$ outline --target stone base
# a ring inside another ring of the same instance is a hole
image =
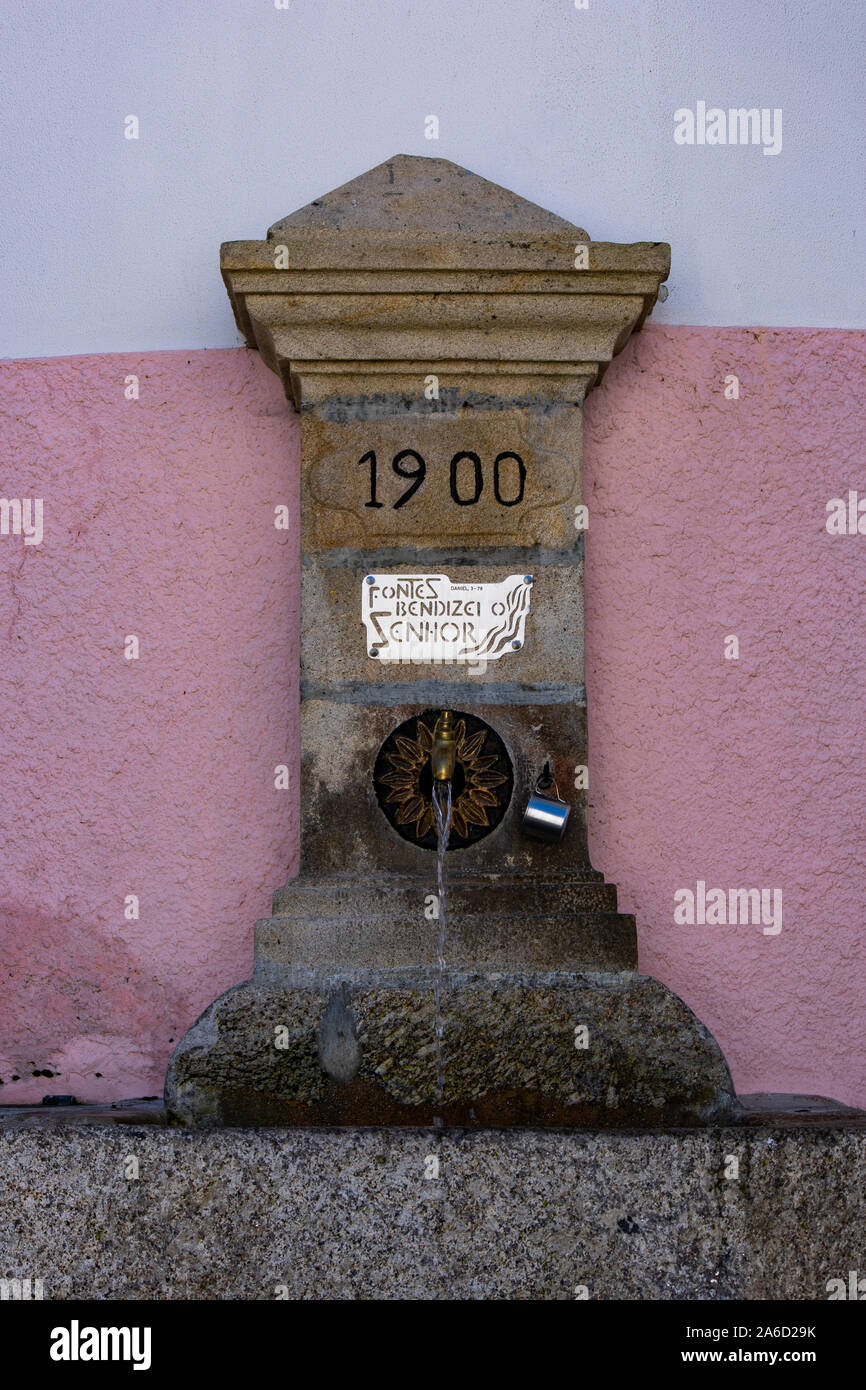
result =
[[[160,1106],[141,1104],[0,1110],[0,1272],[8,1279],[42,1279],[45,1299],[156,1300],[576,1300],[578,1287],[592,1300],[826,1300],[831,1278],[847,1284],[850,1270],[862,1271],[866,1213],[866,1116],[810,1097],[743,1098],[744,1123],[735,1128],[668,1132],[475,1132],[415,1130],[181,1130],[165,1127]],[[138,1160],[137,1180],[129,1180],[130,1155]],[[730,1177],[730,1155],[738,1159],[738,1175]]]
[[[685,1004],[658,981],[632,973],[441,972],[431,969],[329,972],[295,968],[287,981],[260,976],[225,993],[210,1006],[178,1045],[169,1063],[164,1097],[171,1118],[186,1125],[441,1125],[465,1127],[622,1127],[695,1126],[729,1123],[739,1115],[731,1077],[719,1045]]]

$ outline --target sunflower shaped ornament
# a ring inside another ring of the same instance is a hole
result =
[[[505,746],[497,733],[479,717],[455,711],[454,726],[456,753],[452,785],[452,818],[448,849],[465,848],[489,834],[500,822],[509,803],[513,787],[513,770]],[[434,821],[432,756],[436,724],[442,711],[429,710],[402,723],[387,738],[379,751],[374,771],[374,783],[379,805],[395,831],[403,838],[422,847],[436,849]]]

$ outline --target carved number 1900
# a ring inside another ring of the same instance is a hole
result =
[[[451,498],[457,506],[470,506],[479,502],[485,483],[483,464],[479,455],[471,451],[459,451],[451,458],[449,480]],[[523,501],[526,481],[526,464],[516,452],[504,451],[496,457],[493,464],[493,493],[498,504],[507,507],[515,506]],[[393,509],[399,509],[408,503],[426,480],[427,466],[425,460],[416,450],[408,448],[397,452],[391,462],[392,471],[399,477],[409,482],[409,486],[391,505]],[[358,460],[359,465],[369,465],[369,499],[364,505],[369,508],[380,508],[386,505],[377,498],[378,466],[375,450],[370,450]]]

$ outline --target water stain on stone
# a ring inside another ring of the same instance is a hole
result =
[[[357,1038],[354,1018],[348,1004],[348,992],[345,985],[341,985],[338,991],[332,995],[319,1024],[317,1038],[319,1058],[323,1069],[332,1079],[345,1083],[350,1082],[357,1074],[361,1064],[361,1052]]]

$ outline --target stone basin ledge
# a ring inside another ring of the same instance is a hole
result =
[[[101,1106],[0,1108],[0,1264],[7,1278],[41,1278],[45,1299],[241,1299],[572,1300],[579,1285],[596,1300],[827,1300],[827,1281],[862,1269],[866,1198],[866,1114],[818,1096],[743,1096],[740,1125],[676,1130],[585,1130],[275,1129],[190,1129],[168,1125],[163,1104],[154,1099]],[[439,1159],[439,1178],[425,1179],[431,1154]],[[740,1166],[737,1180],[724,1177],[732,1155]],[[137,1160],[138,1178],[129,1180],[130,1159]]]

